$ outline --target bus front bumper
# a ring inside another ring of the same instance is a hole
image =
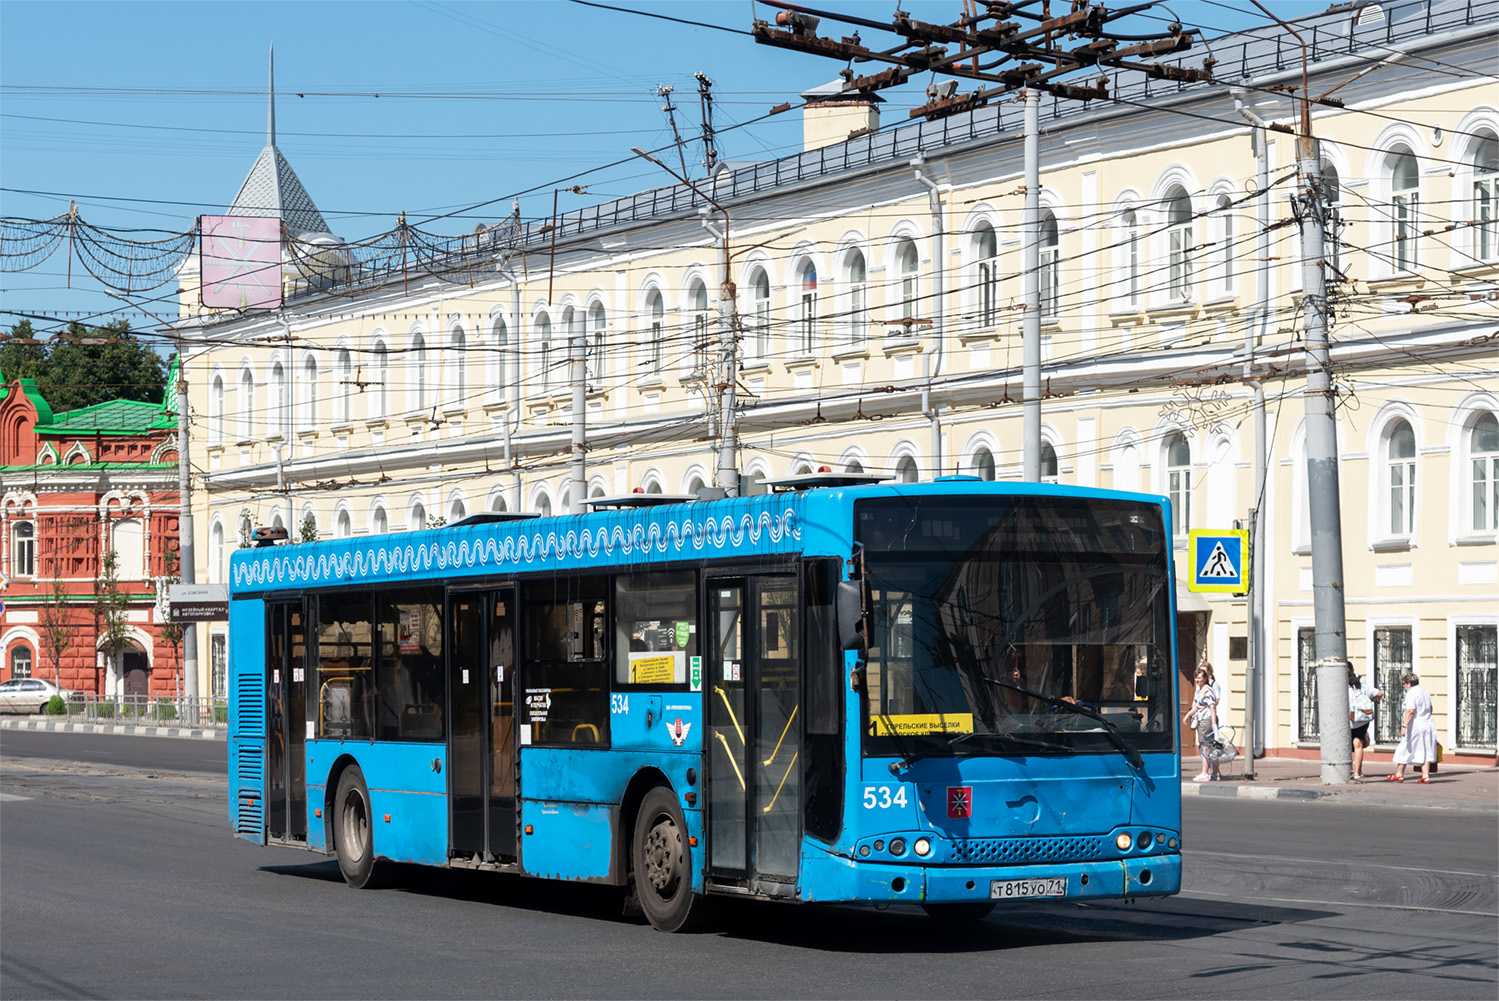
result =
[[[996,866],[923,866],[859,861],[831,854],[803,858],[801,899],[810,902],[863,901],[881,903],[953,903],[992,900],[999,902],[1034,902],[1040,900],[1129,899],[1173,895],[1181,890],[1181,854],[1162,854],[1103,861]]]

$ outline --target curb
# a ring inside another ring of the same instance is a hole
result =
[[[217,740],[223,738],[222,731],[211,729],[201,729],[114,724],[101,724],[58,722],[47,722],[26,719],[22,720],[0,720],[0,729],[9,730],[47,731],[145,736],[185,739]]]
[[[1229,785],[1196,785],[1184,783],[1182,787],[1182,797],[1221,798],[1255,800],[1276,800],[1306,802],[1324,801],[1344,805],[1362,805],[1384,807],[1460,810],[1485,813],[1499,813],[1499,804],[1484,802],[1466,802],[1447,799],[1431,800],[1401,799],[1356,795],[1349,796],[1349,789],[1318,789]]]

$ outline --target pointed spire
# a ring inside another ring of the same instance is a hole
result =
[[[273,43],[270,48],[269,65],[268,106],[267,146],[275,146],[275,114],[274,69],[274,48]]]

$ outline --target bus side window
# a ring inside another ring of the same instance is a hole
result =
[[[522,727],[522,742],[536,745],[609,747],[609,666],[607,658],[606,578],[560,578],[527,586],[525,592],[523,659],[517,723]]]
[[[445,739],[444,705],[446,688],[442,624],[443,592],[439,588],[401,590],[381,595],[378,602],[380,654],[376,675],[376,717],[379,740],[438,741]]]
[[[615,610],[615,665],[614,680],[617,685],[648,685],[654,687],[686,686],[688,679],[688,664],[699,653],[696,615],[697,601],[696,576],[691,570],[665,572],[638,572],[620,576],[616,581]]]
[[[346,739],[369,739],[373,734],[373,656],[371,619],[372,596],[367,592],[322,595],[318,600],[315,693],[316,732],[319,737]]]

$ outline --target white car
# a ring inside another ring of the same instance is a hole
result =
[[[59,689],[54,682],[32,678],[8,680],[0,684],[0,712],[36,714],[41,712],[53,696],[59,694]],[[70,698],[74,693],[63,688],[60,692],[64,699]]]

